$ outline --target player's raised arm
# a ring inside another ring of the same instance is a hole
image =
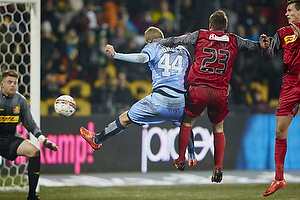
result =
[[[105,48],[105,51],[109,53],[112,58],[114,57],[115,51],[113,46],[109,44],[107,44]]]
[[[269,48],[270,44],[270,39],[264,34],[262,34],[259,39],[259,41],[261,49],[263,49],[264,50]]]
[[[170,37],[163,39],[155,39],[154,42],[157,42],[165,46],[169,46],[186,45],[195,45],[199,36],[200,32],[201,31],[197,30],[192,33],[187,33],[187,34],[176,37]]]
[[[107,44],[105,50],[109,53],[112,58],[125,61],[136,63],[145,63],[149,61],[149,56],[147,54],[143,53],[134,53],[124,54],[115,52],[114,47],[111,45]]]

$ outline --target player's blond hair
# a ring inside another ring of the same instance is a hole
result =
[[[228,23],[228,19],[225,12],[222,10],[218,10],[216,11],[210,16],[209,21],[210,22],[212,27],[210,27],[214,30],[225,30]]]
[[[159,28],[151,26],[152,27],[150,27],[145,31],[144,36],[146,41],[153,41],[155,39],[159,39],[159,38],[163,39],[164,38],[164,34],[163,33]]]
[[[2,72],[2,80],[6,77],[11,76],[12,77],[19,78],[19,75],[17,71],[12,69],[9,69]]]

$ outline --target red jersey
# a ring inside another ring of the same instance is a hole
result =
[[[189,72],[187,81],[191,85],[205,85],[216,88],[221,89],[227,89],[231,77],[234,58],[235,58],[238,51],[236,40],[234,35],[225,33],[222,31],[212,31],[200,30],[200,32],[197,43],[195,47],[195,60]]]
[[[292,70],[291,74],[299,75],[300,69],[300,38],[297,38],[292,29],[291,26],[287,26],[280,29],[278,31],[281,41],[281,47],[283,51],[283,53],[284,73],[288,73]],[[300,28],[300,22],[296,25]],[[294,70],[292,69],[295,68]]]
[[[287,26],[279,29],[274,36],[271,42],[270,46],[267,50],[263,50],[263,54],[264,58],[268,60],[273,58],[277,52],[281,49],[283,50],[283,56],[284,72],[283,76],[287,78],[287,74],[289,79],[294,77],[290,75],[296,75],[294,76],[297,80],[300,73],[300,38],[297,38],[292,29],[291,26]],[[300,23],[297,23],[296,26],[300,27]]]
[[[234,34],[225,33],[222,31],[210,31],[201,29],[190,34],[188,34],[178,37],[173,37],[159,40],[159,44],[160,43],[167,46],[179,45],[180,44],[185,45],[189,44],[195,46],[195,60],[190,70],[188,75],[187,80],[190,85],[206,85],[214,88],[227,90],[229,81],[230,81],[234,59],[238,51],[243,50],[253,51],[256,52],[260,51],[259,43],[250,40],[244,39]]]

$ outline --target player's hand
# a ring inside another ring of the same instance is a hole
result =
[[[107,44],[105,48],[105,51],[109,53],[112,58],[114,57],[115,51],[113,46],[108,44]]]
[[[48,148],[54,151],[58,151],[58,146],[54,143],[46,138],[45,138],[42,143],[44,147]]]
[[[295,25],[295,24],[291,22],[290,25],[291,23],[291,27],[294,33],[297,37],[298,38],[300,38],[300,28]]]
[[[262,34],[259,39],[259,41],[261,49],[268,49],[270,45],[270,39],[266,36],[268,35]]]

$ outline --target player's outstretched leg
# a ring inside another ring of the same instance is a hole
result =
[[[83,138],[89,143],[91,147],[95,150],[99,149],[102,145],[103,144],[98,144],[94,142],[95,132],[91,132],[86,129],[83,127],[80,128],[80,133]]]
[[[222,174],[222,169],[221,168],[217,168],[213,170],[213,174],[211,179],[211,183],[212,182],[220,183],[222,180],[223,172]]]
[[[263,196],[268,196],[272,194],[278,190],[278,189],[285,188],[287,184],[285,180],[286,179],[280,180],[276,180],[274,179],[268,188],[263,194]]]

